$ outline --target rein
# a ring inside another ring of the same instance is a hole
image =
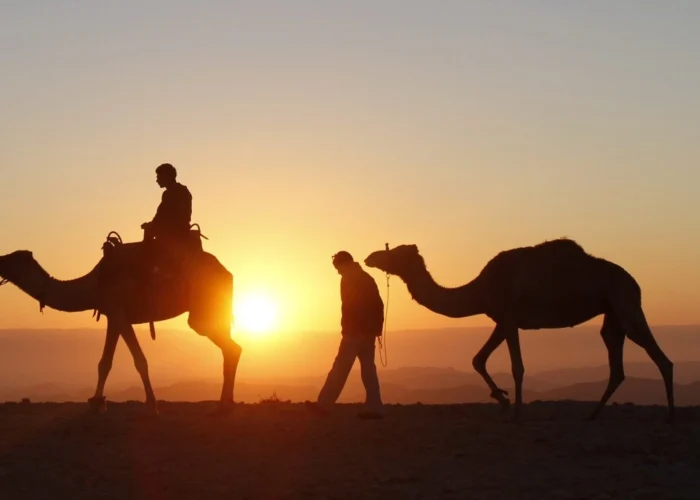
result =
[[[383,367],[386,367],[388,363],[388,355],[386,347],[386,335],[388,319],[389,301],[390,279],[390,275],[387,271],[386,276],[386,301],[385,312],[384,327],[382,335],[379,339],[379,347],[380,361]],[[385,242],[385,248],[388,252],[389,248],[389,244]]]

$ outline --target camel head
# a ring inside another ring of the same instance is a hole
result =
[[[366,266],[379,269],[389,274],[397,275],[402,278],[408,277],[416,272],[425,270],[425,264],[421,255],[419,254],[417,246],[413,244],[407,245],[400,245],[391,249],[376,251],[370,254],[364,261]]]
[[[0,282],[4,281],[15,282],[28,267],[35,262],[31,251],[23,250],[19,250],[9,254],[0,256]]]

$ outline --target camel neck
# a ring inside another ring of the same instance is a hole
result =
[[[98,266],[85,275],[75,279],[63,281],[54,278],[40,266],[38,262],[34,260],[23,265],[21,269],[14,269],[7,279],[27,294],[38,301],[42,305],[59,311],[74,312],[93,310],[96,306],[96,291],[98,275]]]
[[[416,273],[410,278],[404,280],[412,297],[420,304],[434,312],[442,315],[454,318],[466,317],[484,313],[483,302],[477,281],[472,281],[462,286],[454,288],[447,288],[437,284],[426,268]]]

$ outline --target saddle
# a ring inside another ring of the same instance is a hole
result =
[[[177,241],[151,239],[142,241],[125,243],[117,232],[111,230],[102,246],[103,258],[100,266],[98,282],[98,292],[105,289],[115,278],[131,277],[144,287],[146,299],[149,304],[154,304],[154,289],[159,286],[187,286],[196,269],[197,257],[203,253],[202,238],[209,239],[202,234],[198,224],[192,224],[186,237]],[[155,341],[155,330],[154,321],[150,320],[149,325],[151,336]],[[102,313],[97,308],[92,312],[98,322]]]

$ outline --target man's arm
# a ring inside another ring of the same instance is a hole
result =
[[[358,317],[362,314],[358,302],[358,282],[351,276],[346,276],[341,277],[341,310],[342,316],[341,321],[341,325],[345,331],[350,332],[356,330],[356,325],[358,321]]]
[[[373,311],[376,315],[377,320],[384,321],[384,304],[377,284],[375,280],[370,277],[371,284],[371,288],[373,300],[372,301],[373,307]]]
[[[350,284],[346,276],[342,276],[340,283],[341,307],[341,312],[343,317],[347,317],[350,306],[352,293],[350,288]]]
[[[168,211],[169,205],[172,205],[171,197],[168,190],[165,190],[162,195],[160,203],[152,220],[149,222],[144,223],[141,227],[144,228],[150,225],[156,226],[164,222],[168,215]]]
[[[161,202],[157,208],[156,213],[153,219],[153,222],[162,222],[167,216],[169,206],[172,205],[172,197],[169,190],[165,190],[162,195]]]

